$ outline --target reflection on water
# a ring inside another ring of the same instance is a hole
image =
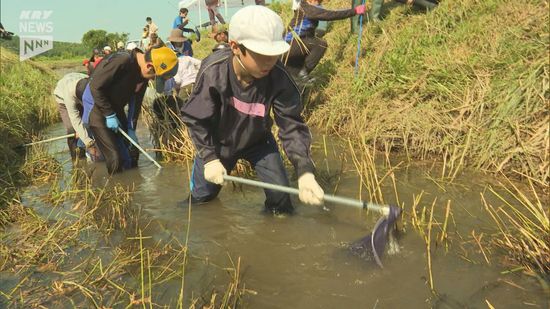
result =
[[[443,211],[448,199],[452,201],[452,223],[449,228],[450,246],[448,251],[443,247],[432,248],[432,265],[435,289],[439,297],[432,297],[427,280],[426,251],[424,239],[408,223],[398,240],[401,248],[398,254],[384,256],[384,269],[349,255],[345,245],[367,235],[380,215],[338,205],[327,205],[326,209],[303,206],[295,199],[297,214],[285,217],[273,217],[262,212],[264,195],[261,189],[228,185],[222,190],[219,198],[210,203],[192,208],[190,223],[188,206],[182,202],[188,195],[189,175],[186,167],[167,164],[160,171],[142,155],[139,168],[113,177],[116,182],[135,186],[133,204],[157,222],[147,231],[155,242],[176,238],[183,244],[190,226],[189,251],[195,258],[190,262],[186,280],[190,291],[200,292],[209,290],[212,285],[227,283],[227,273],[219,266],[228,265],[228,256],[241,258],[241,270],[246,287],[256,292],[246,297],[244,305],[250,308],[454,308],[485,308],[488,301],[497,308],[519,308],[530,302],[536,308],[544,308],[547,304],[542,291],[534,280],[518,274],[501,275],[496,254],[489,266],[477,251],[467,252],[460,248],[474,248],[468,241],[471,230],[491,235],[491,223],[480,202],[480,193],[484,190],[486,178],[473,174],[465,175],[454,185],[446,185],[444,191],[425,175],[431,165],[416,164],[399,170],[396,174],[399,199],[410,205],[414,196],[424,192],[419,207],[428,206],[437,198],[436,209],[438,223],[443,221]],[[344,165],[336,194],[356,198],[359,191],[358,180],[349,162]],[[319,159],[319,169],[333,172],[342,169],[342,158],[337,150],[328,160]],[[64,141],[51,143],[50,151],[60,160],[68,160]],[[179,281],[175,280],[157,298],[174,299],[179,291]],[[93,178],[99,183],[107,176],[103,164],[96,164]],[[383,193],[393,203],[396,195],[389,186]],[[148,141],[148,132],[142,128],[138,132],[140,141]],[[63,134],[59,124],[49,130],[48,135]],[[43,211],[38,200],[28,205]],[[330,192],[335,182],[325,188]],[[152,147],[145,142],[145,148]]]

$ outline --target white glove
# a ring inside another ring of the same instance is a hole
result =
[[[305,173],[299,177],[298,182],[299,194],[299,198],[303,203],[313,205],[321,205],[323,202],[324,192],[315,179],[315,176],[311,173]]]
[[[227,174],[227,172],[225,168],[222,164],[219,159],[214,160],[210,161],[204,165],[204,175],[206,180],[212,183],[219,185],[223,185],[224,181],[223,176]]]

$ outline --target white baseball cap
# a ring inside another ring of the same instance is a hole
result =
[[[243,45],[248,49],[259,54],[269,56],[275,56],[283,54],[289,50],[290,46],[283,38],[284,28],[282,20],[279,15],[264,6],[256,5],[251,5],[238,10],[231,19],[228,30],[230,41],[235,41]]]
[[[138,47],[136,43],[135,42],[131,42],[127,44],[126,49],[130,51],[131,51]]]
[[[108,50],[111,51],[112,50],[110,46],[106,46],[102,49],[104,50]]]

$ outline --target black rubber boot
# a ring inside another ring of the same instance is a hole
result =
[[[177,203],[181,206],[187,206],[189,203],[190,200],[191,204],[191,205],[195,206],[205,204],[211,201],[217,197],[217,193],[216,195],[208,196],[201,198],[196,198],[189,194],[189,196],[185,199]]]
[[[196,42],[200,42],[201,38],[201,34],[199,29],[198,26],[195,28]]]
[[[421,8],[425,9],[429,11],[437,7],[437,4],[426,0],[414,0],[413,4],[418,7]]]

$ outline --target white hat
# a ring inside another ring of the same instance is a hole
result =
[[[131,51],[138,47],[136,43],[132,42],[130,42],[126,47],[127,50]]]
[[[108,50],[111,51],[112,50],[110,46],[106,46],[102,49],[104,50]]]
[[[248,49],[259,54],[269,56],[274,56],[283,54],[289,50],[290,46],[283,38],[284,28],[282,20],[279,15],[264,6],[252,5],[243,8],[237,11],[230,20],[229,29],[229,41],[235,41],[243,45]]]

